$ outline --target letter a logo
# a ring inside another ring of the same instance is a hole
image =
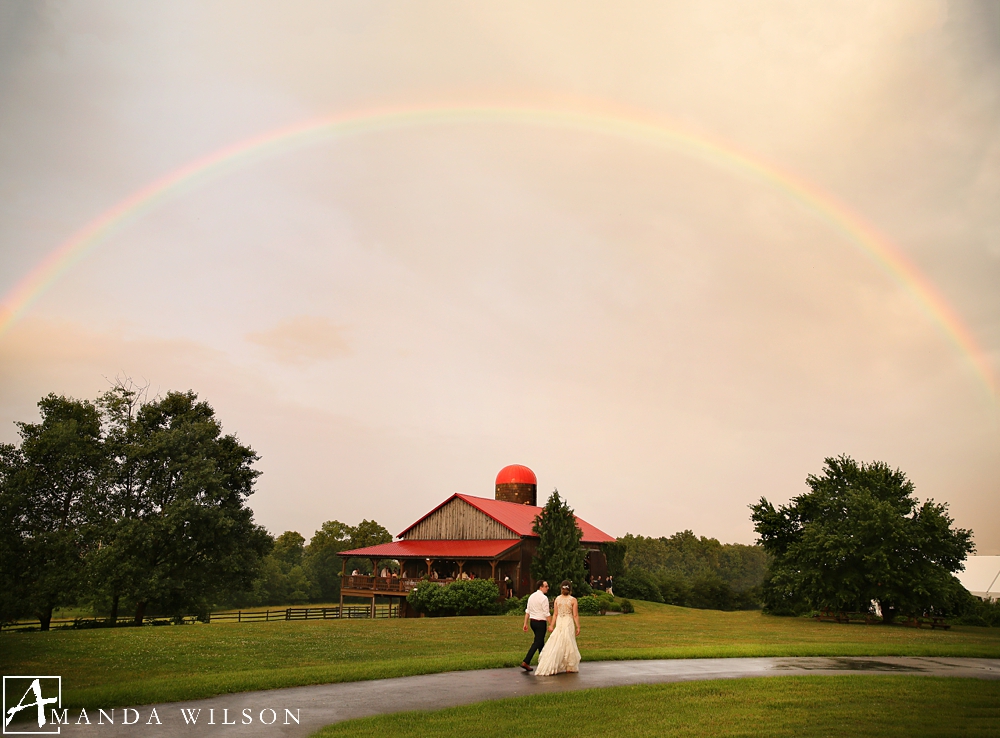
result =
[[[57,714],[56,709],[61,707],[61,676],[8,676],[4,675],[3,680],[3,734],[30,735],[57,735],[61,732],[56,719],[50,724],[45,716],[47,711]],[[19,694],[20,698],[15,702]]]

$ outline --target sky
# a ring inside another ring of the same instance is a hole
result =
[[[269,531],[297,530],[308,538],[325,520],[376,519],[396,534],[454,492],[492,497],[495,474],[506,464],[526,464],[537,473],[541,501],[556,487],[579,515],[611,534],[668,535],[686,529],[727,542],[754,542],[748,506],[761,498],[786,503],[831,455],[883,461],[906,472],[920,497],[947,503],[957,526],[973,529],[979,554],[1000,554],[1000,10],[996,0],[809,3],[767,0],[755,3],[171,2],[0,2],[0,301],[18,310],[0,334],[0,442],[17,442],[16,422],[37,420],[36,402],[50,392],[92,400],[121,376],[149,386],[150,396],[189,388],[213,405],[224,427],[259,452],[261,477],[249,504]],[[35,270],[97,218],[129,199],[139,204],[83,248],[40,288],[21,294]],[[255,138],[273,142],[235,155],[148,201],[137,195],[160,179]],[[902,274],[831,217],[827,206],[855,219],[913,271]],[[319,120],[348,121],[296,139],[275,134]]]

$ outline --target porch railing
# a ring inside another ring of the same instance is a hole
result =
[[[378,592],[390,592],[407,593],[418,585],[422,580],[418,578],[381,577],[360,575],[344,575],[342,579],[342,589],[363,590]]]

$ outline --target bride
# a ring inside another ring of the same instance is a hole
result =
[[[581,658],[576,642],[576,637],[580,632],[577,599],[571,596],[572,584],[567,580],[562,582],[560,596],[555,599],[553,616],[549,629],[552,633],[541,653],[535,672],[536,676],[544,676],[564,672],[578,672]]]

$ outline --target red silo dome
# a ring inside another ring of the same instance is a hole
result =
[[[510,465],[503,468],[497,475],[495,485],[510,484],[524,484],[537,485],[536,477],[533,471],[527,467],[522,465]]]

